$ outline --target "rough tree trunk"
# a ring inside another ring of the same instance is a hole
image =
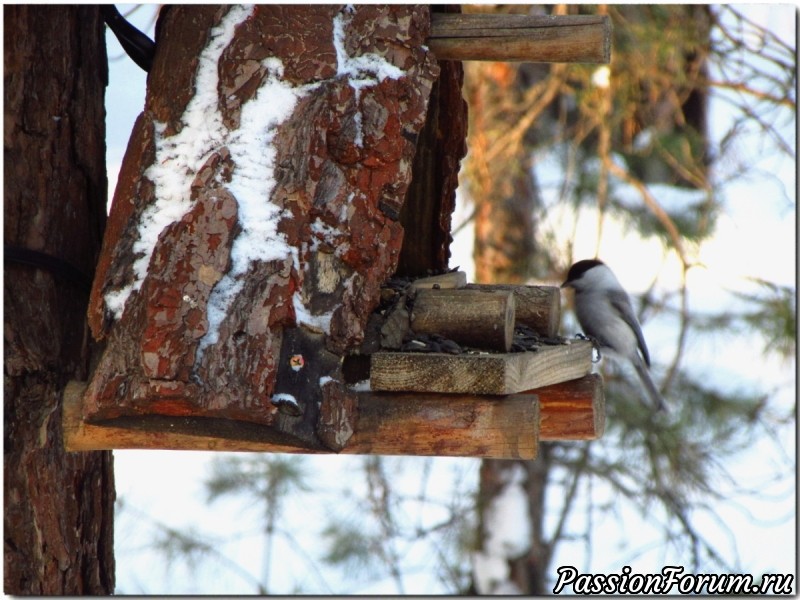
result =
[[[66,454],[62,446],[61,395],[67,380],[87,378],[86,282],[63,265],[55,272],[7,261],[14,251],[6,250],[4,289],[5,314],[4,441],[4,589],[7,594],[63,595],[110,594],[114,587],[113,528],[114,485],[111,452]],[[38,251],[73,265],[89,279],[99,251],[106,201],[104,95],[107,76],[103,26],[96,7],[5,6],[4,243],[13,247]]]

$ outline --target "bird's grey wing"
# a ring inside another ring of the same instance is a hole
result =
[[[612,306],[619,314],[635,334],[637,338],[638,346],[642,354],[645,363],[649,368],[650,364],[649,352],[642,333],[641,328],[635,315],[629,298],[626,292],[619,290],[609,292],[609,298]]]

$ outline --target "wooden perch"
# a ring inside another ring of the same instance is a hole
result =
[[[357,392],[358,416],[356,430],[342,450],[341,454],[354,454],[462,456],[535,459],[538,440],[588,440],[600,438],[604,427],[604,400],[600,375],[587,375],[581,379],[508,396],[473,396],[427,393]],[[65,390],[63,420],[65,446],[68,451],[85,451],[109,449],[158,449],[303,453],[327,453],[331,451],[307,449],[250,439],[219,438],[199,432],[192,434],[87,424],[81,420],[81,399],[86,386],[85,382],[70,382]]]
[[[582,377],[591,371],[592,344],[587,341],[574,341],[569,344],[542,347],[535,352],[524,352],[509,354],[464,354],[460,355],[386,352],[378,352],[371,356],[371,389],[378,391],[400,391],[507,395]]]
[[[433,13],[431,17],[431,31],[427,44],[439,60],[472,60],[562,63],[609,63],[612,26],[609,16],[595,15],[544,16]]]
[[[465,273],[453,272],[447,274],[415,280],[410,286],[416,297],[411,316],[407,310],[405,298],[380,317],[381,347],[387,350],[399,350],[410,328],[416,334],[436,334],[473,348],[509,351],[513,337],[513,330],[516,325],[526,325],[541,337],[556,338],[560,322],[560,289],[552,286],[465,284]],[[513,299],[509,300],[506,295],[513,292]],[[513,301],[513,315],[509,312]],[[435,284],[439,289],[432,289]]]
[[[506,352],[510,350],[513,338],[515,322],[515,304],[514,295],[511,291],[490,289],[479,290],[457,289],[450,290],[440,289],[420,289],[416,295],[410,323],[411,329],[418,334],[437,334],[461,344],[472,347],[490,349]]]

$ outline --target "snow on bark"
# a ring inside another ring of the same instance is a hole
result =
[[[108,337],[108,346],[87,392],[86,416],[97,419],[154,414],[218,416],[268,424],[276,422],[276,406],[291,395],[302,410],[314,412],[323,401],[318,377],[339,378],[336,358],[360,343],[368,315],[378,300],[380,285],[396,269],[403,232],[396,215],[409,185],[417,135],[424,123],[428,97],[439,68],[424,46],[429,24],[428,8],[415,6],[264,6],[173,6],[162,12],[156,58],[148,80],[147,107],[135,126],[121,173],[90,303],[89,321],[96,338]],[[276,379],[285,353],[284,330],[298,326],[309,333],[292,337],[324,366],[308,390],[283,385]]]
[[[211,153],[225,144],[226,132],[217,106],[218,64],[221,55],[232,39],[237,25],[252,13],[252,8],[236,7],[230,10],[219,25],[211,30],[209,42],[199,56],[195,82],[196,91],[181,117],[183,128],[173,135],[165,135],[166,123],[154,121],[156,154],[155,161],[144,174],[156,185],[156,199],[140,216],[133,251],[138,257],[133,264],[133,281],[121,288],[107,292],[105,296],[106,306],[116,319],[120,318],[132,291],[138,291],[147,273],[149,263],[160,234],[170,224],[182,218],[191,207],[191,183]]]

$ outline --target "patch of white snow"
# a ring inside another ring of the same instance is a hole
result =
[[[272,395],[271,399],[272,403],[289,403],[298,406],[298,403],[296,399],[293,395],[286,393],[280,393]]]
[[[482,551],[472,554],[476,588],[479,594],[508,593],[515,585],[508,579],[510,574],[508,560],[518,558],[530,549],[531,528],[528,497],[524,485],[526,474],[521,465],[515,465],[506,474],[506,478],[503,488],[492,500],[484,514],[484,545]]]

